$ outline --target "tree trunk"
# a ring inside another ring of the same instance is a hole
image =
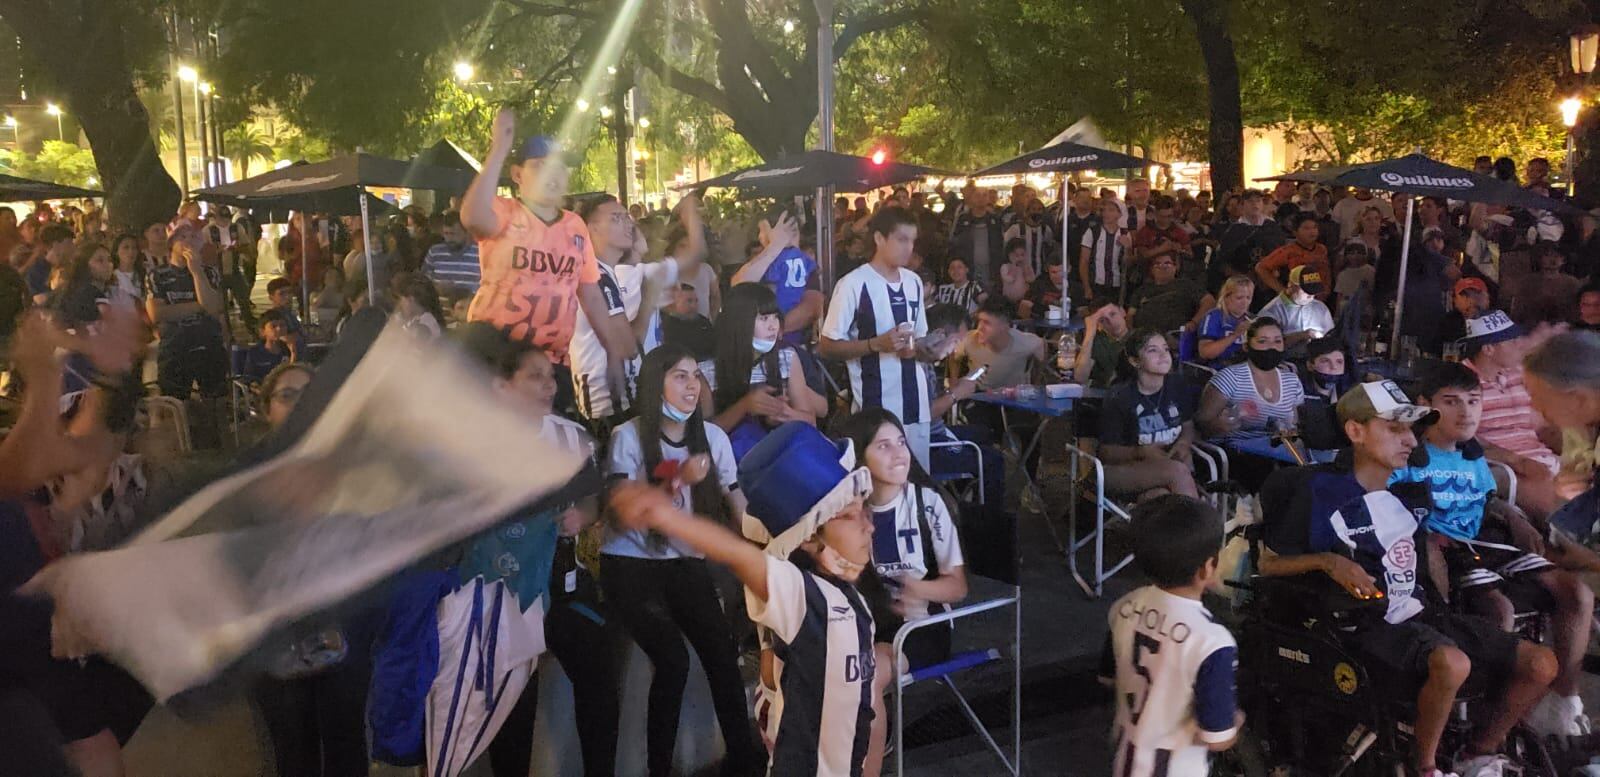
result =
[[[170,219],[180,199],[179,188],[161,164],[158,149],[149,131],[149,116],[137,94],[118,19],[121,10],[99,0],[72,3],[29,0],[0,0],[0,13],[14,30],[26,55],[41,64],[62,93],[66,108],[81,126],[93,152],[107,198],[108,217],[114,227],[136,231],[152,222]]]
[[[1179,0],[1183,10],[1194,22],[1198,41],[1206,68],[1209,94],[1209,120],[1208,147],[1212,186],[1218,192],[1245,184],[1242,166],[1243,152],[1243,129],[1239,70],[1233,43],[1228,28],[1225,0]]]

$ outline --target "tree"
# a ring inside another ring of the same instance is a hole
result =
[[[47,140],[38,154],[34,156],[20,153],[12,155],[8,161],[9,173],[20,177],[88,188],[98,188],[97,169],[96,161],[92,152],[73,143],[56,140]]]
[[[245,178],[250,176],[250,161],[257,158],[270,161],[274,152],[269,137],[258,127],[251,124],[241,124],[224,132],[224,148],[232,160],[236,162],[239,168],[239,178]]]
[[[1243,124],[1239,69],[1227,17],[1226,0],[1181,0],[1182,9],[1194,22],[1197,39],[1205,62],[1209,105],[1208,149],[1213,188],[1222,189],[1243,185]]]
[[[0,14],[16,35],[39,88],[60,96],[90,142],[107,197],[107,210],[113,225],[134,229],[153,221],[169,218],[178,204],[179,188],[163,168],[149,126],[150,120],[135,88],[140,80],[159,83],[158,55],[161,50],[163,16],[153,0],[78,0],[74,2],[40,2],[36,0],[0,0]]]

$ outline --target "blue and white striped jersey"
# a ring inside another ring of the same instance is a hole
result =
[[[868,263],[848,273],[836,285],[821,333],[822,337],[842,341],[865,340],[882,335],[903,323],[911,324],[914,337],[925,337],[928,331],[924,307],[923,283],[916,273],[900,267],[898,282],[892,283]],[[922,371],[927,367],[913,358],[903,358],[893,353],[867,354],[847,363],[853,397],[852,410],[858,411],[864,407],[881,407],[893,413],[906,425],[930,421],[927,383]]]

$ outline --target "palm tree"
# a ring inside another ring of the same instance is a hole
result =
[[[224,132],[224,146],[229,156],[238,164],[241,178],[248,178],[251,158],[271,159],[273,154],[271,140],[254,122],[239,125]]]

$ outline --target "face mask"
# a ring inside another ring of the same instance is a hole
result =
[[[1283,350],[1273,349],[1248,349],[1247,358],[1251,365],[1261,370],[1268,371],[1276,369],[1282,362],[1284,355]]]
[[[1319,387],[1324,389],[1333,388],[1342,377],[1341,375],[1329,375],[1317,372],[1312,372],[1312,377]]]
[[[667,401],[663,401],[661,407],[662,414],[665,419],[674,423],[685,423],[694,413],[681,411]]]
[[[864,569],[864,565],[854,563],[845,558],[831,547],[824,544],[819,554],[818,562],[821,567],[830,574],[847,582],[854,582]]]
[[[753,338],[752,343],[753,349],[760,354],[765,354],[771,351],[775,346],[777,341],[774,339],[763,339]]]

